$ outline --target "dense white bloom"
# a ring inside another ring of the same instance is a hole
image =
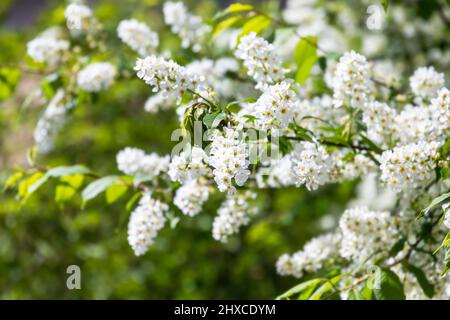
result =
[[[92,10],[88,7],[82,4],[76,3],[72,3],[67,6],[65,10],[64,15],[66,19],[68,28],[71,30],[87,30],[89,27],[89,21],[93,15]]]
[[[396,110],[390,107],[386,104],[375,101],[369,101],[365,106],[363,112],[363,121],[367,127],[367,134],[368,138],[374,142],[383,146],[389,145],[393,139],[397,129],[395,121],[396,117]]]
[[[193,51],[198,52],[201,48],[201,42],[204,37],[211,29],[208,25],[203,24],[201,17],[190,14],[183,2],[169,2],[164,2],[163,10],[165,23],[171,26],[171,30],[181,38],[182,42],[182,47],[185,48],[191,47]]]
[[[247,69],[248,73],[257,83],[256,89],[264,90],[267,85],[278,83],[284,80],[285,76],[285,71],[281,65],[281,61],[274,51],[274,47],[263,38],[257,36],[255,32],[249,34],[242,37],[235,53],[236,57],[243,60],[244,65]]]
[[[387,212],[381,212],[371,211],[366,207],[357,207],[355,208],[347,209],[343,214],[340,220],[339,225],[340,231],[342,235],[342,239],[340,245],[340,253],[342,257],[358,262],[361,262],[370,257],[371,261],[387,253],[398,239],[398,219],[392,216]]]
[[[326,262],[339,257],[339,251],[338,246],[340,242],[341,238],[339,234],[330,233],[332,234],[328,234],[322,235],[312,239],[305,244],[303,250],[297,252],[290,256],[286,254],[282,255],[277,261],[276,265],[277,271],[280,275],[292,275],[298,278],[302,277],[305,272],[314,272],[320,270]]]
[[[338,64],[337,64],[332,82],[334,103],[335,107],[341,107],[344,103],[349,102],[351,107],[361,107],[368,99],[368,97],[371,92],[372,83],[369,76],[369,64],[364,56],[353,51],[351,51],[344,54],[340,59]]]
[[[413,93],[417,96],[421,98],[432,98],[436,96],[437,91],[443,87],[444,83],[444,74],[438,72],[432,67],[419,67],[409,79],[411,89]]]
[[[248,146],[239,139],[239,132],[229,128],[225,128],[223,133],[216,133],[212,138],[212,142],[210,146],[210,152],[206,162],[214,168],[213,172],[215,180],[221,193],[222,191],[234,192],[233,180],[238,186],[242,186],[245,183],[251,173],[247,168],[249,164],[248,157]]]
[[[298,100],[294,91],[290,89],[290,83],[286,82],[282,82],[268,87],[267,87],[263,93],[254,104],[252,115],[256,117],[255,124],[256,128],[263,130],[275,128],[276,129],[286,129],[293,120],[294,112]]]
[[[27,54],[31,57],[38,62],[42,62],[46,63],[50,65],[55,65],[60,62],[63,53],[68,50],[69,46],[69,42],[65,40],[60,40],[56,38],[44,36],[41,36],[34,39],[27,43]]]
[[[137,148],[127,147],[117,154],[116,159],[119,170],[128,175],[148,178],[149,180],[158,175],[162,173],[167,171],[169,164],[169,156],[161,157],[155,153],[147,154],[142,150]]]
[[[100,62],[98,63],[93,63],[89,65],[79,72],[77,79],[78,85],[84,90],[90,92],[96,92],[107,89],[111,86],[117,73],[116,69],[111,63],[107,62]]]
[[[122,20],[119,24],[117,30],[118,35],[121,40],[142,56],[149,54],[155,51],[159,44],[159,38],[157,33],[153,31],[144,23],[138,21],[134,19],[127,20]]]
[[[158,92],[147,99],[144,105],[144,110],[150,113],[156,113],[161,110],[165,110],[170,109],[174,104],[175,106],[176,101],[174,98],[170,97],[166,97],[163,93],[159,92]]]
[[[361,154],[356,154],[352,160],[353,161],[346,162],[343,166],[342,171],[342,175],[344,179],[348,179],[350,180],[365,176],[370,172],[376,170],[377,168],[374,162],[370,158],[366,156]]]
[[[435,141],[431,142],[421,141],[417,143],[413,143],[402,146],[383,152],[380,160],[381,180],[390,187],[399,192],[409,190],[423,186],[430,182],[435,177],[436,159],[438,153],[438,149],[441,144]]]
[[[176,192],[174,199],[174,204],[181,210],[183,214],[190,216],[195,216],[202,210],[202,206],[205,201],[207,201],[209,194],[208,186],[203,183],[196,180],[189,180],[179,188]]]
[[[204,77],[190,71],[185,67],[179,65],[172,60],[166,60],[163,58],[152,55],[142,59],[138,59],[134,68],[137,72],[137,76],[145,81],[145,83],[153,87],[153,92],[162,92],[165,97],[176,97],[180,102],[182,96],[189,91],[201,92],[204,88]]]
[[[168,205],[161,202],[159,200],[153,199],[149,193],[143,195],[138,205],[131,214],[128,225],[128,241],[137,257],[146,253],[149,247],[153,244],[159,230],[163,228],[167,218],[164,215],[169,209]]]
[[[60,88],[50,102],[44,113],[38,122],[34,132],[34,139],[39,151],[39,152],[46,153],[52,150],[54,145],[54,142],[58,133],[62,128],[66,121],[66,115],[68,110],[72,107],[72,103],[64,104],[63,101],[65,94],[63,90]]]
[[[439,123],[433,120],[430,108],[421,107],[417,107],[410,105],[406,105],[399,115],[395,118],[397,135],[400,141],[404,144],[415,142],[419,140],[429,141],[437,139],[439,134],[440,128]]]
[[[212,234],[214,239],[223,242],[227,242],[228,237],[238,232],[241,227],[248,224],[252,215],[256,214],[257,211],[255,207],[252,207],[249,201],[252,199],[256,198],[256,194],[251,192],[247,192],[243,193],[236,193],[228,196],[221,205],[215,218],[213,224]]]
[[[304,184],[308,190],[315,190],[320,186],[330,182],[332,178],[331,174],[334,164],[333,159],[323,146],[308,142],[302,142],[296,146],[296,149],[292,156],[293,171],[296,177],[296,184],[299,186]]]
[[[450,126],[450,92],[447,88],[443,88],[439,90],[436,98],[431,100],[430,110],[434,119],[437,120],[435,124],[444,130],[448,129]]]
[[[258,185],[258,187],[263,188],[268,187],[274,188],[290,186],[295,184],[295,176],[292,170],[292,160],[290,155],[284,155],[281,159],[271,160],[269,167],[264,167],[259,169],[256,177]]]
[[[206,155],[203,149],[198,147],[194,147],[188,151],[186,150],[177,155],[173,157],[169,165],[168,173],[172,181],[183,182],[187,180],[194,180],[204,175],[208,174],[210,170],[205,162],[206,160]]]

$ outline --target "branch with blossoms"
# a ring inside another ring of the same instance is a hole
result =
[[[260,213],[265,190],[295,187],[315,191],[327,185],[353,181],[372,183],[370,199],[356,206],[349,205],[339,218],[338,226],[331,232],[312,239],[297,252],[280,256],[275,267],[279,274],[305,280],[279,298],[324,299],[399,299],[416,297],[443,298],[450,287],[449,277],[443,278],[450,267],[450,216],[448,212],[450,92],[445,86],[444,75],[431,67],[420,67],[409,77],[409,87],[397,85],[385,74],[376,74],[374,64],[363,55],[348,49],[337,58],[324,48],[319,35],[303,35],[296,25],[265,13],[251,5],[234,3],[214,18],[213,25],[206,24],[201,17],[192,14],[182,2],[165,2],[162,12],[167,27],[180,38],[180,48],[191,53],[185,58],[161,49],[159,36],[146,23],[132,19],[122,20],[117,27],[117,37],[139,58],[120,64],[114,52],[109,53],[110,61],[99,61],[96,52],[108,52],[108,38],[116,35],[105,34],[92,9],[82,4],[70,4],[65,11],[68,29],[63,32],[47,31],[27,44],[27,54],[45,70],[53,70],[45,81],[48,104],[37,123],[34,135],[36,148],[30,151],[31,169],[17,171],[7,181],[6,188],[18,187],[18,196],[23,202],[50,180],[58,181],[56,202],[65,203],[80,191],[84,204],[104,193],[109,205],[132,193],[127,202],[128,220],[128,241],[135,255],[144,256],[157,239],[159,231],[167,225],[175,227],[181,215],[193,217],[201,214],[205,205],[213,194],[221,196],[222,201],[211,227],[212,239],[225,243],[247,225]],[[98,94],[107,94],[117,82],[139,79],[149,87],[144,108],[147,112],[177,112],[180,130],[173,132],[177,143],[171,155],[161,155],[130,146],[118,151],[116,159],[118,173],[101,177],[85,166],[41,167],[37,155],[51,152],[59,133],[69,119],[71,111]],[[375,209],[386,193],[396,199],[388,208]],[[315,77],[321,81],[320,86],[308,86],[308,80]],[[283,46],[289,47],[289,54],[279,54]]]

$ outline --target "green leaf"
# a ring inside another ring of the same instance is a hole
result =
[[[238,41],[244,36],[252,32],[259,34],[265,30],[271,25],[272,21],[271,19],[265,16],[259,15],[252,18],[246,22],[242,28],[242,30],[238,38]]]
[[[128,212],[132,210],[137,202],[140,198],[141,196],[141,192],[136,192],[128,201],[125,208]]]
[[[276,298],[278,300],[285,299],[290,297],[295,294],[299,294],[303,292],[312,288],[314,289],[315,288],[320,284],[326,281],[327,280],[322,278],[318,278],[316,279],[310,280],[299,284],[284,293]]]
[[[78,189],[83,183],[84,179],[84,175],[80,174],[69,174],[71,175],[66,175],[60,178],[60,181],[66,183],[75,189]]]
[[[69,201],[74,195],[75,195],[76,191],[73,187],[66,185],[59,185],[56,187],[55,196],[55,200],[57,203],[61,203]]]
[[[407,270],[413,274],[416,278],[423,291],[427,297],[432,298],[434,294],[434,288],[433,284],[430,283],[427,278],[423,271],[419,268],[411,264],[407,264]]]
[[[300,84],[304,83],[308,77],[310,73],[312,68],[316,62],[318,58],[317,53],[317,37],[310,36],[301,39],[298,43],[294,51],[294,58],[296,63],[298,67],[296,75],[296,82]]]
[[[373,290],[376,300],[404,300],[405,298],[404,290],[403,285],[398,277],[395,273],[388,269],[380,268],[379,274],[376,275],[380,277],[379,280],[380,288],[374,288]]]
[[[360,134],[360,136],[363,142],[373,151],[378,154],[380,154],[384,151],[379,147],[371,140],[366,136],[362,134]]]
[[[424,209],[420,212],[417,218],[420,218],[429,213],[435,206],[439,205],[446,200],[450,198],[450,193],[445,193],[433,199],[431,203]]]
[[[14,91],[16,86],[20,79],[21,72],[19,68],[13,67],[0,67],[0,101],[6,100],[7,99],[11,96]]]
[[[106,197],[106,203],[111,204],[115,202],[127,192],[128,188],[125,184],[121,183],[114,183],[107,188],[105,193]]]
[[[351,290],[348,297],[349,300],[372,300],[372,296],[373,294],[372,289],[370,289],[366,284],[363,288],[359,289],[351,289]]]
[[[387,12],[389,4],[389,0],[380,0],[381,3],[385,11],[386,12]]]
[[[229,5],[227,9],[226,8],[225,13],[235,13],[240,12],[251,11],[253,10],[253,6],[248,4],[235,3],[230,5]]]
[[[49,170],[48,170],[46,174],[50,177],[60,177],[68,175],[85,174],[91,173],[90,169],[82,165],[75,165],[73,166],[61,166],[53,168]]]
[[[406,240],[405,238],[401,238],[395,243],[389,252],[389,256],[395,256],[403,249],[406,242]]]
[[[210,128],[214,128],[218,126],[222,120],[226,119],[226,114],[223,112],[219,111],[217,112],[208,114],[203,117],[203,122],[207,128],[212,129]]]
[[[323,295],[331,290],[334,290],[335,285],[345,276],[343,275],[338,275],[329,280],[326,281],[320,288],[315,291],[313,295],[308,299],[310,300],[319,300]]]
[[[232,26],[238,22],[241,18],[240,16],[232,16],[218,23],[215,27],[213,33],[213,39],[217,38],[221,33]]]
[[[21,170],[10,175],[6,181],[5,182],[3,190],[5,191],[6,190],[15,187],[17,183],[21,180],[24,175],[24,174]]]
[[[116,182],[119,178],[119,177],[114,175],[112,176],[107,176],[94,181],[94,182],[90,183],[82,192],[82,197],[84,201],[85,202],[92,199],[98,195],[103,192],[111,185]]]
[[[446,235],[446,236],[439,247],[433,252],[433,256],[434,255],[442,249],[442,248],[447,246],[450,245],[450,233],[449,231]]]
[[[41,181],[44,176],[45,175],[41,172],[36,172],[31,176],[20,183],[19,186],[18,193],[21,198],[25,199],[34,192],[37,188],[39,186],[45,182],[45,180]],[[37,187],[33,187],[36,183]]]

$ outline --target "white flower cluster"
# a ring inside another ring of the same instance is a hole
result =
[[[255,32],[249,34],[242,37],[235,53],[236,57],[243,60],[244,65],[247,69],[248,73],[257,83],[256,88],[263,91],[268,85],[279,83],[285,79],[285,71],[281,65],[281,61],[274,51],[274,47],[263,38],[257,36]]]
[[[99,62],[90,64],[78,73],[77,80],[78,85],[85,91],[90,92],[97,92],[108,89],[112,85],[117,73],[116,69],[111,63],[107,62]]]
[[[206,202],[209,196],[209,189],[207,185],[200,181],[196,180],[189,180],[180,187],[176,192],[173,203],[181,210],[183,214],[190,216],[194,216],[201,212],[204,202]]]
[[[292,155],[292,166],[296,179],[296,186],[305,185],[308,190],[314,190],[332,180],[331,172],[334,166],[333,159],[323,146],[308,142],[303,142],[296,145],[295,151]]]
[[[119,170],[128,175],[147,178],[150,180],[155,177],[167,171],[169,164],[169,156],[161,157],[155,153],[147,154],[142,150],[137,148],[127,147],[126,148],[117,153],[116,159]]]
[[[268,187],[275,188],[285,187],[295,185],[295,176],[292,169],[292,160],[290,155],[286,155],[279,159],[275,159],[271,161],[269,167],[263,167],[259,169],[256,177],[258,186],[260,188],[264,188]]]
[[[39,151],[39,152],[46,153],[52,150],[54,145],[54,142],[58,133],[64,125],[66,120],[66,112],[73,106],[70,104],[66,104],[62,103],[65,96],[64,91],[60,88],[50,102],[43,115],[39,120],[35,129],[34,134],[34,139]]]
[[[164,3],[163,9],[164,19],[165,23],[171,27],[172,32],[178,35],[182,41],[182,47],[185,48],[191,47],[194,52],[200,51],[201,47],[201,42],[205,35],[212,29],[207,25],[203,24],[201,17],[190,14],[183,2],[169,2]]]
[[[82,4],[78,3],[70,3],[66,8],[64,14],[67,23],[67,27],[71,30],[80,31],[87,31],[90,24],[90,20],[93,16],[92,10],[88,7]]]
[[[344,162],[343,167],[341,170],[342,172],[343,179],[351,180],[359,178],[364,176],[373,171],[378,170],[375,164],[370,158],[366,156],[361,154],[356,154],[352,160],[353,161]]]
[[[397,129],[395,121],[396,117],[396,111],[385,103],[374,101],[369,101],[365,106],[363,112],[363,116],[362,121],[366,124],[367,128],[367,137],[377,144],[381,146],[385,146],[390,145],[392,139],[396,133]]]
[[[156,113],[161,110],[165,110],[170,109],[174,104],[175,106],[176,100],[170,97],[166,97],[160,92],[149,97],[146,101],[144,105],[144,110],[147,112],[152,113]]]
[[[64,52],[69,49],[69,42],[65,40],[61,40],[54,37],[48,36],[40,36],[27,43],[27,54],[37,62],[44,63],[53,66],[59,63]]]
[[[361,262],[369,258],[374,259],[387,253],[398,239],[398,219],[390,215],[389,212],[381,212],[371,211],[366,207],[357,207],[355,208],[347,209],[343,214],[340,220],[339,225],[340,231],[342,235],[342,239],[340,243],[340,252],[341,256],[355,262]]]
[[[351,107],[362,107],[368,100],[371,92],[372,82],[369,75],[370,68],[366,57],[353,51],[351,51],[344,54],[340,59],[335,70],[332,84],[334,103],[335,107],[340,107],[347,102],[349,103]]]
[[[215,180],[221,192],[228,191],[229,193],[235,191],[235,187],[233,185],[233,180],[238,186],[242,186],[247,180],[251,172],[247,168],[249,164],[248,157],[249,157],[248,146],[239,139],[239,132],[229,128],[224,128],[224,132],[215,134],[210,145],[210,152],[206,162],[214,168],[213,172]]]
[[[294,91],[290,89],[290,83],[286,82],[281,82],[281,83],[269,86],[258,99],[253,106],[253,113],[252,115],[256,117],[255,124],[256,128],[262,130],[266,130],[274,128],[277,129],[286,129],[293,120],[294,112],[298,100]]]
[[[411,105],[406,105],[400,113],[395,119],[396,124],[396,135],[402,144],[406,144],[422,140],[429,141],[437,139],[439,134],[440,127],[438,122],[433,120],[429,108],[418,106],[418,107]]]
[[[285,254],[279,257],[276,264],[277,272],[281,275],[286,276],[291,275],[300,278],[306,273],[318,271],[323,268],[324,263],[333,259],[339,258],[339,253],[338,246],[341,239],[340,234],[330,233],[314,238],[307,242],[302,250],[291,255]]]
[[[380,177],[383,182],[398,192],[405,191],[424,186],[428,183],[435,177],[436,159],[438,155],[438,149],[442,143],[436,141],[430,142],[421,141],[417,143],[413,143],[402,146],[396,147],[394,149],[385,151],[381,156],[380,163],[381,175]]]
[[[179,103],[183,95],[189,91],[193,91],[199,93],[204,90],[204,77],[190,71],[185,67],[179,65],[172,60],[166,60],[163,58],[152,55],[142,59],[138,59],[134,68],[137,72],[137,76],[145,81],[145,83],[153,87],[153,92],[162,92],[165,97],[176,97]]]
[[[447,88],[443,88],[438,91],[437,97],[431,100],[430,110],[436,122],[440,129],[445,130],[450,128],[450,92]]]
[[[159,44],[159,38],[157,33],[153,31],[144,23],[138,21],[134,19],[129,19],[127,20],[122,20],[119,24],[117,30],[118,35],[121,40],[129,46],[140,55],[143,56],[153,53]]]
[[[256,198],[256,194],[252,192],[247,192],[243,193],[237,193],[230,195],[228,195],[218,210],[218,213],[213,222],[212,234],[214,239],[223,242],[228,242],[228,237],[236,233],[238,233],[240,228],[248,224],[252,215],[256,214],[257,210],[256,207],[252,207],[249,201]]]
[[[137,257],[146,253],[149,247],[153,244],[158,232],[163,228],[166,221],[165,213],[169,210],[168,205],[163,203],[158,200],[152,198],[150,193],[148,193],[143,195],[138,205],[131,214],[128,225],[128,241]]]
[[[444,83],[444,74],[438,72],[432,67],[421,67],[416,70],[409,80],[411,89],[416,96],[420,98],[432,98],[436,96],[437,91],[443,87]]]
[[[192,149],[183,151],[179,155],[175,155],[172,159],[169,165],[168,173],[172,181],[184,182],[190,180],[195,180],[204,175],[208,174],[211,171],[205,163],[206,157],[204,150],[198,147],[193,147]]]

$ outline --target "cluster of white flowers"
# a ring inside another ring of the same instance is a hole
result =
[[[256,194],[252,192],[246,192],[242,193],[237,193],[230,195],[228,195],[218,210],[218,213],[213,222],[212,234],[214,239],[223,242],[228,242],[228,237],[238,232],[241,227],[248,224],[251,216],[257,213],[257,208],[252,206],[249,201],[256,198]]]
[[[118,35],[120,39],[138,53],[139,55],[144,56],[153,53],[159,44],[159,38],[157,33],[153,31],[144,23],[138,21],[134,19],[129,19],[127,20],[122,20],[119,24],[117,30]]]
[[[380,159],[381,179],[388,186],[399,192],[405,191],[424,186],[432,180],[435,176],[436,160],[441,143],[435,141],[429,142],[419,141],[421,142],[408,144],[403,146],[395,147],[394,149],[383,152]]]
[[[153,244],[158,232],[163,228],[166,221],[165,213],[169,210],[168,205],[163,203],[158,200],[152,198],[150,193],[145,193],[140,201],[138,205],[131,214],[128,225],[128,241],[137,257],[146,253],[149,247]]]
[[[211,166],[214,168],[213,172],[215,180],[221,193],[225,191],[231,192],[235,191],[235,187],[233,185],[233,180],[238,186],[242,186],[246,181],[251,173],[247,168],[249,164],[249,159],[248,146],[241,141],[238,131],[228,128],[224,128],[224,132],[215,134],[210,147],[210,152],[206,161]]]
[[[366,207],[358,207],[347,209],[343,214],[339,223],[339,228],[342,235],[342,239],[340,245],[340,252],[341,256],[355,262],[361,262],[369,258],[374,259],[382,255],[387,253],[398,239],[398,218],[391,216],[389,212],[381,212],[371,211]]]
[[[149,180],[158,175],[167,171],[168,170],[169,162],[170,161],[169,156],[161,157],[155,153],[147,154],[142,150],[137,148],[127,147],[126,148],[117,153],[116,159],[119,170],[128,175],[148,178]]]
[[[253,113],[252,115],[256,117],[255,123],[256,129],[265,130],[274,128],[277,129],[286,129],[293,120],[294,114],[298,100],[294,91],[290,89],[291,84],[288,82],[282,82],[268,87],[255,103],[253,107]]]
[[[182,213],[191,217],[197,215],[202,209],[204,202],[206,202],[209,196],[209,189],[207,185],[200,181],[196,180],[190,180],[185,183],[177,190],[173,201],[175,205],[182,211]]]
[[[369,139],[381,146],[386,146],[392,143],[391,139],[395,136],[397,129],[395,121],[396,117],[396,110],[390,107],[386,103],[382,103],[375,101],[369,101],[365,106],[363,112],[363,116],[362,121],[366,124],[367,128],[367,135]]]
[[[268,85],[279,83],[285,79],[285,71],[282,67],[280,58],[275,54],[273,45],[269,43],[263,38],[257,36],[255,32],[249,34],[242,37],[235,53],[236,57],[243,60],[244,65],[247,69],[248,73],[257,83],[256,88],[264,91]]]
[[[438,72],[432,67],[422,67],[418,68],[410,78],[410,86],[412,91],[417,97],[422,98],[433,98],[437,94],[438,90],[442,88],[444,84],[444,74]]]
[[[352,160],[343,164],[343,168],[341,169],[343,178],[349,180],[357,179],[358,177],[362,177],[373,171],[376,171],[377,168],[374,162],[370,158],[366,156],[361,154],[356,154]]]
[[[371,92],[372,82],[369,74],[370,68],[366,57],[353,51],[351,51],[344,54],[340,59],[338,64],[337,64],[332,82],[333,95],[335,107],[341,107],[344,103],[349,103],[351,107],[362,107],[368,100]]]
[[[161,110],[166,110],[171,108],[176,103],[176,99],[174,99],[170,97],[166,97],[163,93],[159,92],[158,92],[147,99],[144,105],[144,110],[147,112],[152,113],[156,113]]]
[[[27,43],[27,54],[36,61],[42,63],[46,63],[49,65],[53,66],[59,63],[64,52],[69,49],[69,42],[65,40],[61,40],[54,37],[48,36],[40,36]]]
[[[431,100],[431,105],[430,107],[432,115],[435,120],[437,125],[440,129],[445,130],[450,127],[450,92],[447,88],[443,88],[438,91],[437,97]]]
[[[82,31],[87,31],[90,25],[90,20],[93,16],[92,10],[88,7],[82,4],[78,3],[70,3],[66,8],[64,14],[69,30]]]
[[[410,105],[406,105],[400,113],[395,119],[396,135],[402,144],[406,144],[421,140],[428,141],[437,139],[439,134],[440,128],[439,123],[433,120],[430,112],[430,108]]]
[[[162,92],[165,97],[176,97],[179,103],[183,95],[189,91],[199,93],[204,90],[204,77],[190,71],[185,67],[179,65],[172,60],[166,60],[163,58],[152,55],[142,59],[138,59],[134,68],[137,72],[137,76],[145,81],[145,83],[153,87],[153,92]]]
[[[163,11],[165,23],[171,26],[171,30],[181,38],[182,42],[182,47],[185,48],[191,47],[194,52],[200,51],[201,47],[201,42],[205,35],[212,29],[207,25],[203,24],[201,17],[190,14],[183,2],[168,2],[164,3]]]
[[[305,272],[314,272],[320,270],[327,261],[339,258],[339,252],[338,248],[341,238],[339,234],[335,233],[331,233],[316,237],[307,242],[302,250],[291,255],[285,254],[279,257],[276,264],[277,272],[281,275],[286,276],[291,275],[299,278],[303,276]]]
[[[256,177],[258,186],[260,188],[267,188],[265,187],[277,188],[291,186],[295,184],[295,177],[292,170],[292,160],[290,155],[286,155],[279,159],[275,159],[271,161],[269,167],[263,167],[259,169]]]
[[[99,62],[90,64],[78,73],[77,80],[78,85],[85,91],[92,92],[96,92],[108,89],[113,83],[117,73],[116,69],[111,63],[107,62]]]
[[[62,103],[65,96],[64,90],[60,89],[57,92],[50,102],[44,113],[38,122],[34,132],[34,139],[39,151],[39,152],[46,153],[52,150],[54,145],[54,142],[58,133],[64,125],[66,120],[66,114],[68,110],[72,107],[71,103],[66,104]]]
[[[191,148],[193,149],[185,150],[178,155],[175,155],[172,159],[169,165],[168,173],[172,181],[184,182],[189,180],[193,180],[197,179],[202,176],[208,174],[210,170],[205,162],[206,158],[206,154],[202,148],[196,147]]]
[[[292,166],[296,179],[296,183],[298,186],[305,185],[308,190],[315,190],[320,186],[330,182],[332,178],[331,172],[334,167],[334,163],[332,157],[323,146],[308,142],[303,142],[296,145],[295,151],[292,155]]]

